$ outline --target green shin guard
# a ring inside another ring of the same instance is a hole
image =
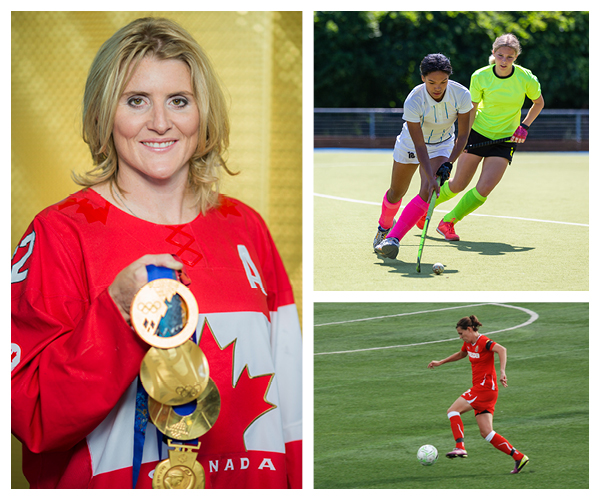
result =
[[[442,203],[451,199],[458,194],[453,192],[449,189],[449,184],[450,183],[446,182],[441,186],[440,190],[440,194],[438,198],[437,199],[435,207]]]
[[[464,195],[452,211],[447,214],[443,219],[446,222],[451,222],[454,218],[454,223],[458,222],[481,206],[485,202],[487,198],[480,195],[474,187]]]

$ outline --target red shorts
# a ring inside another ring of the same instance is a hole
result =
[[[488,412],[493,415],[495,406],[498,396],[498,391],[474,387],[463,393],[461,397],[465,399],[473,408],[476,415],[486,412]]]

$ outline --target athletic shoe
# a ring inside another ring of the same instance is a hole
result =
[[[378,245],[384,240],[391,229],[395,224],[397,219],[393,219],[393,223],[391,227],[387,229],[385,229],[380,226],[378,226],[378,231],[375,238],[373,242],[373,246],[374,250],[377,245]]]
[[[528,457],[525,455],[523,455],[522,459],[518,461],[515,461],[515,466],[514,470],[511,471],[512,474],[516,474],[520,472],[523,468],[529,461]]]
[[[467,458],[468,456],[466,450],[459,448],[455,448],[454,450],[446,454],[446,457],[453,459],[458,457],[463,458]]]
[[[446,241],[459,241],[459,236],[455,232],[454,227],[454,223],[455,219],[453,219],[449,222],[445,222],[442,218],[437,228],[437,232],[445,237]]]
[[[421,218],[417,221],[416,225],[418,228],[418,229],[422,230],[424,227],[427,215],[427,213],[424,213]]]
[[[375,252],[383,256],[391,259],[395,259],[399,251],[399,242],[398,238],[391,237],[393,238],[385,238],[380,244],[375,247]]]

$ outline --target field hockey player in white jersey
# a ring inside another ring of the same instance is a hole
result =
[[[467,88],[448,78],[452,73],[451,61],[442,54],[429,54],[421,61],[420,70],[423,83],[414,88],[405,100],[403,117],[405,121],[401,133],[397,138],[393,154],[393,168],[390,187],[383,198],[378,230],[373,245],[375,252],[385,257],[395,259],[399,250],[399,242],[427,211],[430,198],[434,190],[439,194],[440,187],[449,177],[453,162],[457,160],[467,143],[470,128],[469,115],[472,107],[471,96]],[[401,206],[402,198],[406,193],[417,167],[420,167],[421,184],[419,193],[407,204],[396,222],[395,217]],[[458,135],[455,141],[454,123],[458,119]],[[440,176],[440,186],[435,180]]]

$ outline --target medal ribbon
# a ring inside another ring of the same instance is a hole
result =
[[[141,382],[138,376],[137,385],[134,427],[134,441],[132,475],[132,489],[136,488],[138,478],[141,466],[146,430],[149,417],[148,406],[148,395]],[[158,329],[158,335],[164,337],[172,336],[179,332],[183,326],[181,323],[181,300],[176,294],[168,305],[168,310],[164,317],[160,321]],[[151,265],[146,266],[149,282],[158,279],[176,279],[176,274],[174,270],[162,267]],[[157,437],[159,453],[159,458],[161,455],[162,443],[162,438],[158,439],[161,432],[157,431]],[[180,318],[178,322],[176,318]]]

